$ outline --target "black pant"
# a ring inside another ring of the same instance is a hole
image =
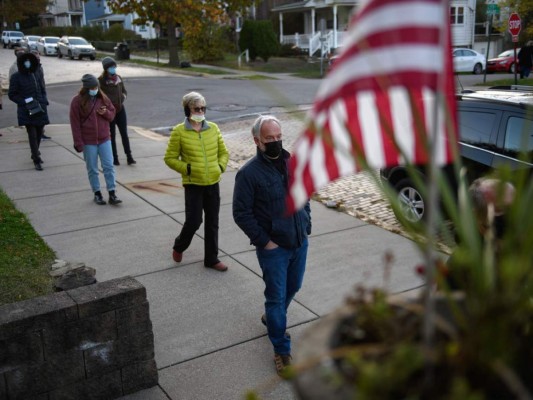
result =
[[[31,157],[34,162],[42,162],[40,158],[40,153],[39,149],[42,136],[44,130],[44,126],[26,125],[26,128],[28,136],[31,153]]]
[[[110,130],[112,146],[112,150],[114,159],[118,159],[118,156],[116,142],[116,127],[117,125],[121,137],[124,150],[125,153],[128,158],[131,158],[131,152],[128,134],[127,131],[127,117],[126,112],[124,106],[120,111],[116,113],[114,120],[110,124]]]
[[[218,239],[219,219],[220,197],[219,184],[206,186],[190,185],[184,185],[185,191],[185,211],[186,217],[185,222],[180,234],[175,240],[173,249],[180,253],[184,252],[189,246],[195,233],[202,223],[202,210],[205,214],[204,235],[204,265],[209,267],[219,262],[218,255]]]

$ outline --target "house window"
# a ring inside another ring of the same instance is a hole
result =
[[[142,25],[139,27],[139,31],[142,32],[146,32],[147,30],[146,25]]]
[[[464,24],[464,7],[451,7],[450,10],[450,23],[451,25],[458,24]]]

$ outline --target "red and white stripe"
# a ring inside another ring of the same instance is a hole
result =
[[[357,157],[362,157],[370,168],[380,168],[408,162],[419,164],[428,163],[428,143],[433,142],[436,165],[443,165],[452,161],[456,151],[456,116],[448,14],[448,0],[371,0],[363,3],[352,19],[342,51],[332,69],[318,90],[313,107],[307,117],[307,128],[295,144],[290,166],[291,176],[287,206],[292,211],[304,205],[310,195],[334,179],[359,171],[362,167]]]

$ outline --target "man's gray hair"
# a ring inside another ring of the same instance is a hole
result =
[[[199,93],[194,91],[184,95],[182,101],[182,105],[184,108],[187,107],[191,108],[195,105],[197,104],[201,104],[206,105],[206,101],[204,97]]]
[[[271,115],[260,115],[255,121],[252,127],[251,131],[253,136],[259,138],[260,136],[261,129],[263,124],[268,121],[273,121],[278,124],[281,129],[281,124],[280,122],[275,116]]]

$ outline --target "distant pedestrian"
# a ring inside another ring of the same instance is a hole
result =
[[[220,198],[219,182],[229,160],[229,155],[220,131],[216,124],[205,119],[206,105],[205,99],[200,93],[190,92],[183,97],[182,104],[185,115],[185,121],[173,127],[164,159],[165,163],[172,169],[180,173],[182,177],[182,182],[185,192],[185,222],[180,233],[175,239],[172,256],[175,262],[181,262],[184,252],[189,246],[195,233],[202,223],[202,214],[205,214],[204,229],[204,266],[222,272],[228,270],[227,266],[218,259],[218,241]]]
[[[127,129],[127,118],[126,111],[124,104],[127,96],[127,92],[122,77],[117,74],[117,65],[114,59],[110,57],[106,57],[102,60],[102,64],[104,71],[98,78],[100,85],[100,89],[107,95],[114,105],[116,112],[115,118],[110,123],[110,128],[113,158],[113,162],[116,166],[120,165],[116,143],[116,128],[118,128],[121,138],[124,151],[127,157],[127,165],[137,164],[132,155]]]
[[[518,53],[517,56],[520,68],[520,78],[528,78],[532,68],[533,64],[533,41],[529,40],[526,45],[527,46],[522,47]]]
[[[258,153],[240,169],[236,176],[233,197],[233,217],[238,226],[242,229],[256,248],[256,253],[265,284],[265,312],[260,321],[267,326],[268,336],[274,348],[274,361],[278,375],[291,363],[291,339],[287,332],[287,310],[295,295],[301,287],[305,272],[308,244],[308,236],[311,232],[311,218],[309,201],[304,208],[291,215],[287,215],[285,200],[287,193],[289,180],[288,169],[289,153],[282,148],[282,129],[279,120],[272,116],[261,116],[253,123],[252,134]]]
[[[15,72],[18,72],[18,67],[17,60],[19,56],[27,53],[25,49],[18,47],[14,49],[15,60],[11,66],[10,66],[8,79],[10,80],[12,76]]]
[[[45,125],[49,124],[49,120],[47,112],[48,101],[46,90],[38,72],[39,62],[34,54],[26,53],[17,57],[17,61],[18,71],[11,75],[8,95],[10,99],[17,104],[17,114],[19,126],[25,126],[28,136],[31,152],[31,156],[36,170],[43,171],[42,165],[43,161],[39,149]]]
[[[46,88],[45,77],[44,70],[40,61],[40,55],[38,51],[36,50],[32,50],[31,53],[34,54],[37,59],[39,63],[39,67],[37,68],[36,75],[41,81],[42,86]],[[42,140],[49,140],[52,138],[45,134],[45,130],[44,128],[41,137]]]
[[[100,190],[98,163],[99,158],[102,167],[107,189],[109,194],[109,204],[116,205],[122,202],[116,195],[116,186],[109,127],[109,123],[115,117],[115,109],[109,98],[99,90],[97,77],[86,73],[82,78],[82,87],[77,95],[72,99],[70,107],[70,122],[75,150],[83,153],[91,188],[94,194],[94,202],[99,205],[106,205]]]
[[[2,88],[1,90],[3,82],[2,81],[2,77],[0,74],[0,110],[4,109],[3,108],[2,101],[3,95]],[[1,132],[0,134],[0,137],[3,136]]]

